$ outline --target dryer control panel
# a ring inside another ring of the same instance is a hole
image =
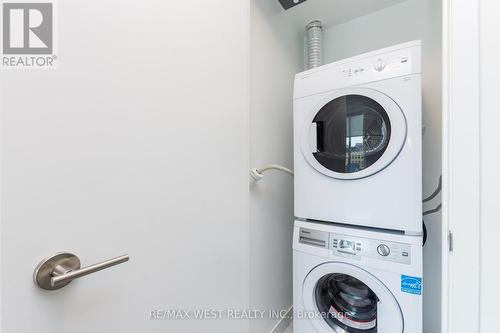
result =
[[[330,249],[333,253],[333,255],[355,259],[361,259],[361,257],[367,257],[375,259],[395,262],[403,264],[411,264],[411,245],[407,244],[387,241],[363,238],[354,237],[346,235],[335,234],[331,233],[330,236]]]
[[[359,77],[364,77],[364,80],[374,81],[381,77],[389,76],[388,71],[393,76],[402,76],[411,73],[412,63],[412,58],[408,55],[398,55],[391,56],[382,56],[376,59],[372,59],[362,60],[356,63],[347,65],[339,68],[340,76],[344,78],[353,78],[353,80]]]
[[[331,91],[387,79],[402,77],[421,74],[421,46],[420,42],[410,42],[381,50],[371,52],[351,58],[332,63],[297,74],[295,79],[294,90],[294,99],[297,99]]]

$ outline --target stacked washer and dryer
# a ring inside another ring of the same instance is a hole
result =
[[[300,333],[422,333],[422,244],[423,240],[422,215],[422,119],[421,84],[421,44],[417,41],[391,47],[320,67],[298,74],[295,79],[294,102],[295,223],[294,230],[294,333]]]

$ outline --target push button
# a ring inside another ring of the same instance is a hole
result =
[[[381,72],[386,68],[386,64],[383,59],[379,58],[377,63],[374,67],[375,70],[379,72]]]

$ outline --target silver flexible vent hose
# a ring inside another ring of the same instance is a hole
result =
[[[322,65],[322,22],[317,20],[310,22],[307,26],[307,43],[308,69],[314,68],[318,67]]]

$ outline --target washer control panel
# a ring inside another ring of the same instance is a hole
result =
[[[389,261],[404,264],[411,264],[411,245],[409,244],[393,242],[364,238],[354,237],[346,235],[335,234],[331,233],[330,236],[330,249],[333,253],[333,255],[359,260],[363,257],[367,257],[375,259]]]
[[[391,252],[389,246],[385,244],[382,244],[377,247],[377,251],[381,256],[385,257],[389,256]]]

